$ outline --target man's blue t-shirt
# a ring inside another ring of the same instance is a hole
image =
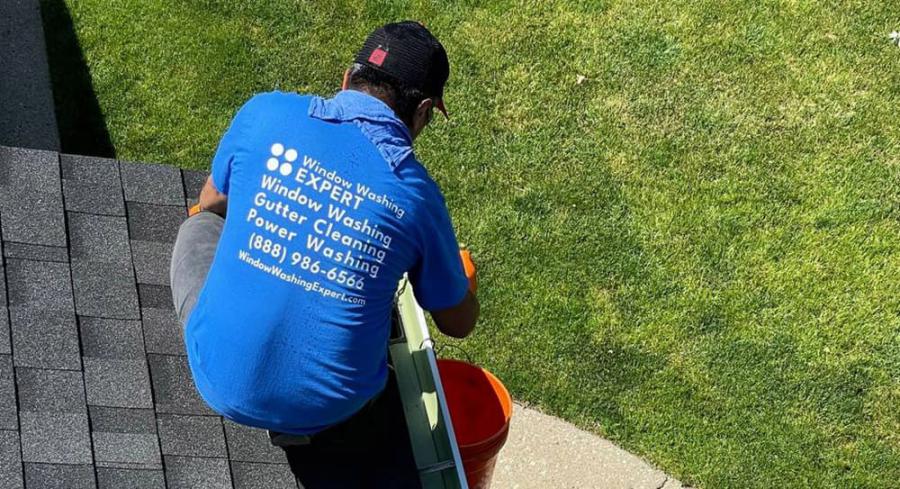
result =
[[[383,388],[387,374],[387,350],[392,302],[400,278],[407,271],[420,306],[431,311],[459,305],[468,287],[447,208],[439,188],[413,154],[409,131],[384,102],[358,91],[343,91],[332,99],[275,92],[256,96],[241,108],[221,142],[212,165],[212,180],[217,189],[228,196],[226,222],[207,280],[186,327],[185,338],[189,362],[198,391],[211,407],[235,422],[283,432],[309,435],[350,417]]]

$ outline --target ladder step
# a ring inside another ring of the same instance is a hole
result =
[[[419,469],[419,474],[424,474],[437,472],[457,467],[453,460],[448,460],[429,465],[425,467]]]

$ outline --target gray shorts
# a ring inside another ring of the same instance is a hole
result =
[[[225,222],[224,218],[212,212],[200,212],[184,221],[180,227],[174,247],[170,269],[170,281],[175,309],[181,324],[185,325],[197,301],[199,294],[205,283],[207,275],[214,258],[217,247]]]

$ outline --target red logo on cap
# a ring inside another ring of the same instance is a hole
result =
[[[373,51],[368,59],[369,62],[374,64],[381,67],[388,53],[384,50],[379,47]]]

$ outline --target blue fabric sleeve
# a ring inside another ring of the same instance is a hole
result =
[[[250,113],[259,100],[261,95],[257,95],[244,104],[232,120],[230,126],[220,141],[211,166],[211,174],[214,185],[219,192],[226,195],[229,193],[229,181],[236,154],[239,152],[246,135],[246,129],[251,119]]]
[[[459,253],[459,246],[454,233],[450,217],[443,197],[438,193],[437,198],[433,199],[434,204],[420,224],[422,231],[422,247],[419,259],[409,273],[409,278],[413,286],[414,294],[421,307],[430,311],[440,310],[459,305],[465,297],[468,287],[468,279],[466,278]]]

